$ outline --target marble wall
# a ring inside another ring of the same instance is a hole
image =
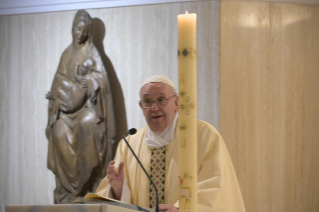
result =
[[[221,1],[221,44],[220,83],[221,87],[220,98],[220,131],[228,146],[237,175],[247,212],[319,212],[319,171],[318,167],[319,161],[319,130],[319,94],[319,5],[265,2],[237,1],[228,1]]]
[[[6,16],[0,16],[0,159],[0,211],[4,211],[5,204],[52,204],[55,185],[54,175],[46,168],[48,142],[45,136],[45,129],[47,121],[47,110],[48,102],[45,98],[45,94],[50,88],[61,54],[71,41],[71,29],[72,21],[76,11]],[[140,84],[148,77],[157,74],[167,75],[177,85],[177,68],[177,15],[187,11],[198,13],[198,118],[209,122],[219,129],[219,41],[220,5],[219,1],[203,1],[199,2],[178,3],[115,8],[88,10],[93,19],[95,43],[102,53],[102,57],[106,65],[111,83],[118,131],[117,139],[130,127],[139,128],[146,124],[138,104]]]

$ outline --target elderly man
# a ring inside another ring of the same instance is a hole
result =
[[[140,106],[147,122],[147,126],[143,127],[134,135],[128,137],[128,141],[155,183],[159,191],[160,210],[173,212],[178,211],[180,191],[179,188],[178,147],[179,139],[175,129],[178,121],[178,97],[173,83],[167,78],[160,75],[156,75],[145,80],[140,91]],[[198,205],[198,212],[205,212],[209,211],[214,212],[220,211],[233,212],[244,212],[245,210],[235,173],[225,145],[221,137],[215,128],[206,122],[197,120],[198,144],[198,181],[197,185]],[[148,179],[128,148],[122,140],[118,147],[115,159],[109,163],[107,170],[107,176],[101,183],[97,189],[96,194],[109,197],[136,205],[144,207],[154,208],[156,203],[155,198],[154,191]]]

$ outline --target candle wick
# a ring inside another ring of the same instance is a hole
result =
[[[188,12],[187,10],[185,14],[188,14]]]

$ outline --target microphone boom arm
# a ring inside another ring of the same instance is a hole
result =
[[[154,183],[149,175],[140,161],[131,147],[125,137],[126,134],[124,134],[123,138],[126,143],[128,146],[130,150],[134,156],[137,160],[139,164],[143,170],[144,172],[147,176],[153,186],[154,186],[156,194],[156,210],[154,211],[159,212],[159,204],[158,195],[158,191]]]

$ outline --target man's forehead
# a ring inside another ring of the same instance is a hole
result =
[[[161,94],[165,95],[166,94],[170,91],[169,86],[163,83],[159,82],[155,82],[153,83],[148,83],[144,85],[141,89],[141,95],[144,96],[150,95],[152,94],[156,94],[160,95]]]

